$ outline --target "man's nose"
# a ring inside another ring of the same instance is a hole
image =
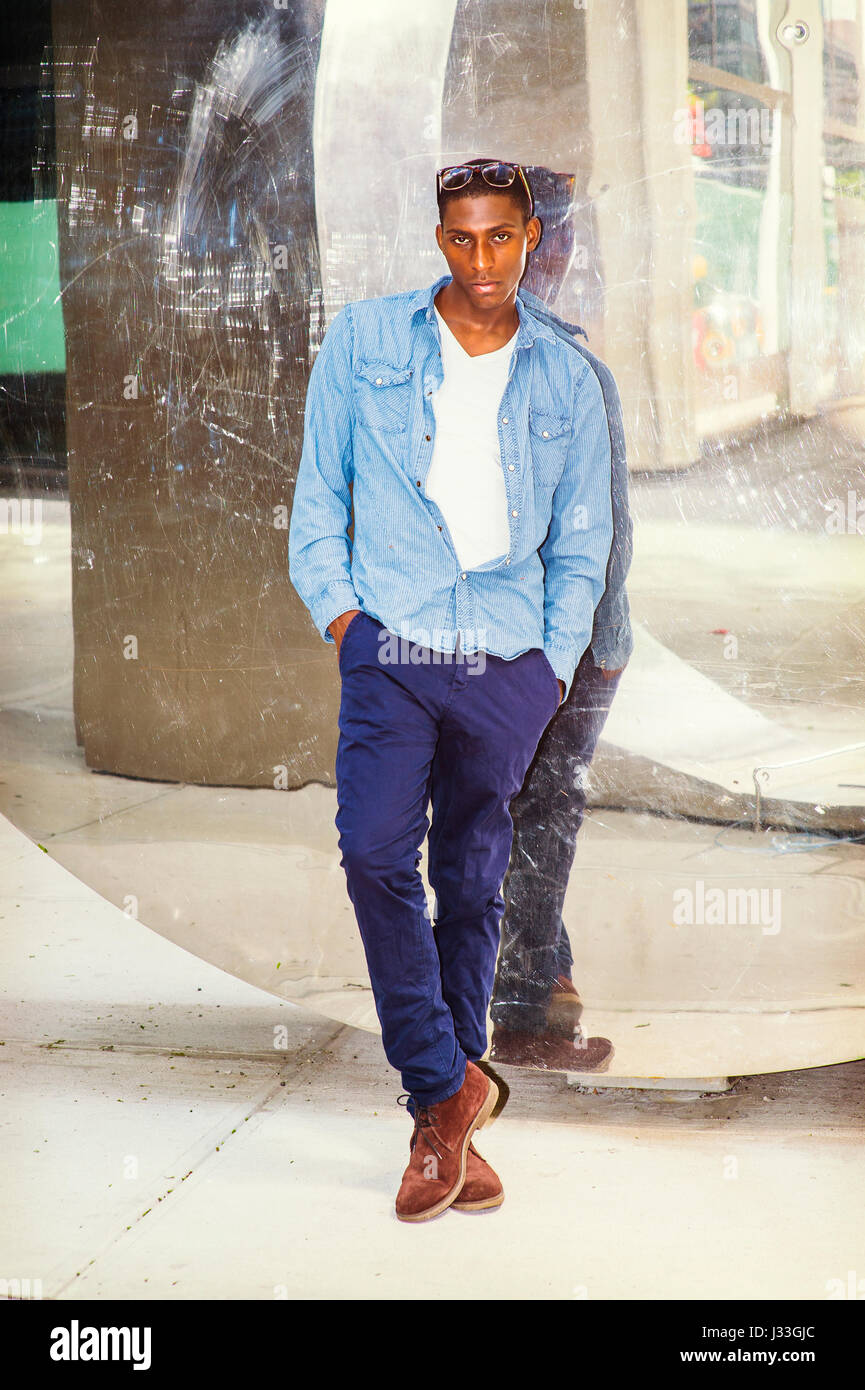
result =
[[[473,258],[472,271],[482,276],[493,264],[493,257],[492,250],[481,245],[477,245]]]

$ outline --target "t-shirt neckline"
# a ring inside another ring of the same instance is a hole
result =
[[[452,340],[466,359],[472,362],[485,358],[493,357],[511,347],[519,331],[519,324],[509,340],[499,348],[487,353],[473,354],[468,353],[452,331],[435,303],[433,306],[436,314]]]

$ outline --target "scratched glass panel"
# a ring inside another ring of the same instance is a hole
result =
[[[619,680],[583,683],[547,727],[512,812],[515,842],[502,890],[503,942],[490,1016],[491,1057],[504,1065],[580,1070],[580,1036],[611,1039],[610,1076],[701,1078],[842,1060],[862,1054],[865,749],[862,672],[865,619],[865,103],[865,14],[861,0],[670,2],[660,24],[655,0],[415,0],[303,0],[287,5],[55,1],[11,19],[2,88],[0,431],[0,810],[74,874],[158,933],[244,979],[362,1028],[379,1026],[334,828],[339,671],[288,577],[287,543],[309,371],[328,325],[345,302],[428,286],[447,270],[435,238],[435,169],[479,154],[523,162],[544,233],[522,280],[612,370],[621,395],[635,548],[627,583],[635,649]]]

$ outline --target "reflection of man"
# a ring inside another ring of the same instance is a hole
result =
[[[591,642],[579,661],[568,696],[544,732],[519,794],[510,805],[515,830],[510,863],[505,879],[501,951],[491,1010],[494,1025],[491,1060],[512,1064],[571,1071],[586,1069],[587,1049],[593,1070],[606,1069],[613,1051],[609,1042],[603,1055],[599,1038],[586,1042],[579,1025],[583,1005],[572,980],[573,957],[561,914],[586,802],[588,770],[625,665],[633,649],[625,581],[632,554],[632,526],[628,504],[627,468],[621,406],[612,372],[580,344],[576,345],[598,375],[604,394],[611,437],[613,535],[604,594],[595,612]],[[559,331],[576,333],[576,325],[565,325],[538,302],[535,312]]]
[[[599,378],[576,349],[522,303],[517,287],[541,230],[522,169],[490,160],[475,160],[439,173],[437,241],[451,271],[428,288],[349,304],[333,319],[312,369],[289,540],[290,576],[325,641],[336,642],[342,686],[336,771],[340,858],[363,942],[386,1055],[401,1075],[415,1129],[395,1208],[401,1220],[423,1221],[454,1205],[475,1210],[503,1200],[501,1182],[472,1147],[472,1134],[488,1120],[499,1096],[494,1080],[476,1063],[483,1057],[513,829],[508,807],[591,638],[594,610],[603,592],[612,537],[610,436]],[[429,828],[429,880],[436,894],[435,924],[431,924],[418,865]],[[346,538],[353,503],[353,540]]]

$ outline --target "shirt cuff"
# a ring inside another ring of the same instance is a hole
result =
[[[354,609],[362,610],[362,607],[352,586],[348,581],[337,581],[326,588],[314,605],[311,611],[313,621],[325,641],[335,645],[334,637],[327,630],[332,622],[344,612]]]
[[[623,669],[628,663],[634,651],[634,642],[630,626],[626,624],[619,626],[606,626],[594,629],[590,645],[592,659],[596,667],[601,669],[616,670]]]
[[[545,654],[555,674],[565,684],[565,690],[561,703],[563,704],[568,696],[576,667],[572,653],[564,651],[560,648],[545,646]]]

